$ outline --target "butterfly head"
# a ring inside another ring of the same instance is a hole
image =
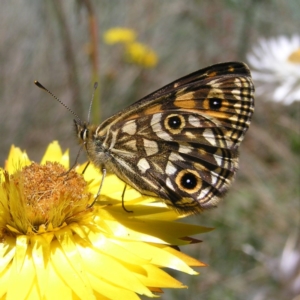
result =
[[[89,137],[90,132],[89,129],[89,124],[78,119],[74,119],[75,130],[78,138],[80,142],[81,143],[85,144]]]

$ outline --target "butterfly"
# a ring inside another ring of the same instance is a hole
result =
[[[254,87],[249,69],[246,64],[239,62],[229,62],[212,65],[176,80],[136,102],[106,120],[98,126],[92,125],[75,119],[75,128],[80,142],[84,145],[90,161],[96,166],[103,170],[113,172],[123,181],[143,194],[161,198],[167,205],[184,214],[194,214],[217,205],[232,183],[238,167],[238,149],[249,127],[254,110]]]

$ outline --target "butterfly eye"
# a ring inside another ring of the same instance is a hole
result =
[[[209,105],[210,109],[220,109],[222,106],[222,99],[218,98],[210,98],[209,101]]]
[[[84,129],[80,131],[80,138],[84,141],[85,141],[88,135],[88,129],[84,128]]]

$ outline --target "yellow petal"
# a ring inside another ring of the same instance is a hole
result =
[[[135,272],[139,272],[137,269],[143,264],[147,263],[147,261],[133,254],[132,252],[128,251],[123,247],[122,246],[101,234],[97,233],[92,233],[92,231],[89,235],[89,239],[95,248],[96,247],[98,248],[97,249],[101,250],[102,253],[109,253],[109,255],[124,263],[134,265],[136,266]],[[80,244],[80,241],[77,242]],[[82,255],[84,255],[83,252]],[[122,255],[119,254],[122,253]]]
[[[123,263],[121,263],[116,259],[109,256],[109,253],[102,253],[98,251],[93,251],[89,248],[84,247],[80,247],[81,256],[89,259],[84,259],[85,269],[96,276],[98,274],[98,277],[104,279],[106,283],[110,283],[111,284],[127,290],[131,290],[135,291],[140,294],[151,296],[152,294],[134,275]],[[105,270],[105,273],[100,277],[98,273],[102,271],[100,270]]]
[[[91,283],[91,284],[98,293],[99,295],[100,296],[96,299],[103,299],[103,296],[107,297],[107,299],[120,300],[118,299],[135,300],[140,300],[140,299],[136,294],[135,292],[121,288],[112,284],[110,284],[101,279],[100,280],[98,275],[89,274],[89,279]]]
[[[25,151],[23,152],[22,153],[21,149],[12,145],[9,153],[8,158],[5,163],[5,170],[6,170],[11,174],[12,174],[21,168],[30,164],[31,163]]]
[[[94,299],[93,292],[88,280],[86,280],[86,273],[82,271],[80,263],[78,260],[78,255],[76,247],[73,246],[71,240],[65,237],[65,242],[60,241],[66,245],[63,246],[67,247],[70,251],[66,253],[56,239],[51,244],[52,251],[51,256],[51,260],[55,269],[57,277],[62,277],[66,285],[70,287],[77,296],[81,299]],[[74,261],[72,260],[74,255]]]
[[[180,282],[165,272],[157,267],[151,264],[148,264],[143,266],[145,270],[146,276],[138,276],[141,281],[142,282],[147,286],[155,287],[170,288],[188,288]]]
[[[24,235],[21,235],[17,237],[17,238],[15,250],[16,251],[15,254],[14,263],[16,264],[15,267],[17,268],[17,272],[19,272],[22,268],[26,259],[26,253],[28,250],[29,237]]]
[[[32,258],[34,263],[36,274],[37,281],[39,289],[41,295],[44,295],[47,288],[49,274],[48,273],[47,265],[49,261],[49,258],[47,254],[45,256],[44,254],[49,247],[49,242],[48,244],[41,234],[36,236],[31,237],[32,251]]]
[[[163,267],[167,267],[173,269],[179,270],[186,273],[196,275],[197,273],[192,269],[183,261],[177,257],[177,256],[162,250],[155,246],[150,244],[137,242],[128,242],[122,241],[122,246],[133,253],[149,261],[149,263]]]
[[[165,247],[164,250],[171,253],[175,255],[183,261],[189,266],[200,267],[204,267],[207,265],[203,263],[194,258],[189,256],[182,252],[178,251],[171,247]]]
[[[11,268],[10,278],[8,283],[6,300],[25,299],[29,292],[34,280],[35,276],[34,266],[31,258],[31,254],[28,250],[24,255],[24,257],[21,257],[21,254],[15,257],[12,263]],[[17,288],[15,287],[17,282]]]
[[[63,156],[61,148],[56,140],[50,144],[49,145],[41,161],[41,165],[47,164],[46,163],[47,161],[52,162],[59,162],[62,160],[62,156]]]
[[[46,296],[47,294],[47,299],[58,299],[69,300],[73,300],[73,294],[72,290],[67,284],[64,280],[64,277],[69,275],[62,276],[56,271],[54,266],[52,264],[48,264],[48,274],[49,278],[47,284],[47,289],[45,293]],[[65,262],[63,261],[59,263],[61,263],[65,264]]]
[[[0,300],[7,292],[7,288],[9,283],[10,277],[10,269],[6,269],[5,271],[1,272],[0,273]],[[2,298],[5,299],[7,298]]]
[[[69,150],[66,150],[63,154],[59,162],[61,164],[68,170],[70,168],[69,165],[69,160],[70,162],[69,155]]]
[[[2,273],[7,267],[9,263],[13,260],[15,253],[15,245],[14,238],[10,237],[7,237],[5,241],[5,243],[0,243],[0,272],[2,275]]]

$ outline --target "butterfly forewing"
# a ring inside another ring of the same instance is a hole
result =
[[[238,166],[238,148],[249,126],[254,107],[254,89],[249,70],[245,64],[236,62],[215,65],[201,70],[184,77],[170,84],[147,96],[102,123],[90,136],[86,141],[87,151],[91,161],[101,168],[108,168],[124,181],[144,194],[153,195],[163,199],[170,206],[183,213],[195,213],[216,205],[227,190],[232,182]]]

